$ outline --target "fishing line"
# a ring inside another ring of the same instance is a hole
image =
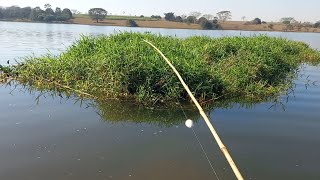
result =
[[[154,48],[161,56],[164,60],[170,67],[179,80],[191,99],[196,106],[199,111],[200,114],[211,132],[219,147],[229,164],[238,180],[244,180],[244,179],[239,170],[228,151],[225,145],[224,145],[217,132],[214,128],[206,113],[204,111],[186,83],[185,82],[180,74],[177,70],[165,55],[155,46],[150,42],[145,40],[143,41],[145,42]],[[188,126],[192,126],[192,121],[187,119],[186,124]]]
[[[205,150],[198,137],[195,131],[194,130],[193,126],[192,128],[191,128],[200,146],[209,164],[213,172],[218,180],[220,180],[211,162]]]
[[[204,148],[193,127],[191,125],[191,128],[195,137],[205,156],[212,170],[215,175],[215,177],[218,179],[216,180],[220,180],[220,179],[217,174],[213,166],[213,165],[210,160]],[[186,119],[188,119],[188,118],[184,110],[179,102],[178,103]]]

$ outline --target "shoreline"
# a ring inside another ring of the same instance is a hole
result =
[[[246,25],[242,22],[238,21],[228,21],[230,22],[220,23],[221,29],[213,29],[216,30],[222,30],[245,31],[251,31],[274,32],[284,32],[307,33],[320,33],[320,28],[310,28],[302,30],[303,29],[297,30],[298,29],[290,30],[283,30],[284,25],[280,23],[271,23],[278,27],[274,29],[267,29],[268,24],[254,25]],[[120,19],[122,20],[107,19],[98,23],[95,22],[88,18],[77,18],[77,17],[73,19],[65,22],[42,22],[26,20],[8,20],[0,19],[0,22],[16,22],[33,23],[56,24],[70,24],[79,25],[100,26],[106,26],[125,27],[129,27],[125,24],[127,20]],[[136,20],[137,24],[138,24],[138,28],[153,28],[174,29],[179,29],[202,30],[199,24],[191,24],[161,20]]]

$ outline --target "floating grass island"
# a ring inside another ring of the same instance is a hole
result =
[[[41,57],[25,57],[20,64],[8,67],[1,67],[3,72],[2,77],[9,76],[22,83],[44,89],[53,89],[57,88],[76,91],[73,92],[80,94],[84,92],[100,99],[115,98],[128,98],[137,102],[150,104],[163,103],[171,103],[178,101],[188,100],[188,96],[179,81],[170,68],[163,60],[161,56],[149,45],[142,40],[148,40],[158,47],[172,63],[180,73],[198,100],[204,102],[214,99],[240,96],[258,99],[276,95],[287,90],[291,84],[296,72],[302,63],[313,64],[320,64],[320,52],[311,48],[305,43],[292,41],[285,39],[265,36],[243,37],[232,37],[214,38],[197,36],[183,39],[146,33],[132,33],[126,32],[118,34],[95,36],[83,36],[64,52],[57,56],[49,54]]]

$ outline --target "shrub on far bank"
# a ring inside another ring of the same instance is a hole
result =
[[[151,18],[157,19],[161,19],[161,16],[159,15],[152,15]]]
[[[43,21],[47,22],[51,22],[56,20],[56,17],[53,15],[46,15],[45,17],[44,15]]]
[[[199,23],[202,29],[207,30],[209,30],[218,29],[219,25],[218,24],[208,20],[201,20],[203,21],[199,21],[201,22]]]
[[[138,27],[138,25],[134,20],[130,19],[129,21],[128,19],[126,23],[128,27]]]
[[[67,21],[68,19],[68,17],[64,15],[60,15],[56,17],[56,21]]]
[[[67,8],[66,8],[62,10],[62,14],[68,18],[68,19],[72,19],[73,17],[71,10]]]
[[[214,26],[212,22],[206,21],[201,21],[200,24],[201,28],[205,30],[208,30],[213,29]]]
[[[199,18],[197,22],[200,24],[203,22],[208,21],[208,19],[204,17],[200,17],[202,18]]]
[[[195,23],[197,20],[198,19],[194,16],[188,16],[186,20],[187,23]]]
[[[258,24],[262,24],[262,22],[260,18],[255,18],[255,19],[251,21],[251,24],[257,25]]]
[[[269,24],[268,27],[269,29],[273,29],[274,25],[275,24]]]
[[[181,16],[177,16],[175,19],[176,22],[183,22],[183,20]]]
[[[316,22],[313,26],[315,28],[320,28],[320,21]]]
[[[289,21],[284,21],[281,23],[288,25],[292,22]]]
[[[165,15],[165,20],[170,21],[175,21],[175,16],[173,12],[171,12],[163,14]]]

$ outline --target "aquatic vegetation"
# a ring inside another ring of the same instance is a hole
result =
[[[67,91],[61,91],[61,89],[40,89],[37,87],[32,87],[28,85],[24,85],[20,83],[15,81],[11,81],[5,85],[11,89],[10,94],[15,95],[23,92],[27,95],[32,96],[35,104],[41,106],[43,101],[46,101],[48,98],[53,100],[55,99],[63,103],[69,102],[84,109],[93,109],[100,117],[102,121],[113,123],[137,123],[150,124],[155,125],[161,127],[170,127],[179,125],[183,123],[186,119],[184,113],[189,118],[196,122],[201,119],[199,119],[199,114],[197,110],[192,107],[189,103],[181,104],[181,109],[180,107],[147,107],[142,105],[138,105],[133,101],[121,101],[114,99],[110,99],[102,101],[94,99],[88,99],[84,97],[80,97]],[[0,82],[0,86],[2,85]]]
[[[7,82],[10,77],[11,71],[10,72],[11,68],[9,67],[5,67],[1,65],[0,66],[0,83],[4,83]]]
[[[48,54],[41,57],[25,57],[23,62],[16,66],[11,66],[8,72],[20,82],[41,88],[66,87],[90,94],[100,99],[109,98],[129,98],[141,103],[153,104],[160,103],[172,103],[178,100],[188,100],[187,94],[172,71],[159,55],[147,44],[142,40],[147,40],[153,43],[168,57],[187,83],[197,99],[203,102],[213,99],[240,96],[258,99],[278,94],[289,88],[297,70],[302,63],[319,64],[320,60],[320,53],[316,50],[311,49],[307,44],[279,38],[265,36],[212,38],[208,37],[192,37],[183,39],[146,33],[132,33],[127,32],[106,36],[83,36],[63,53],[57,56]]]

